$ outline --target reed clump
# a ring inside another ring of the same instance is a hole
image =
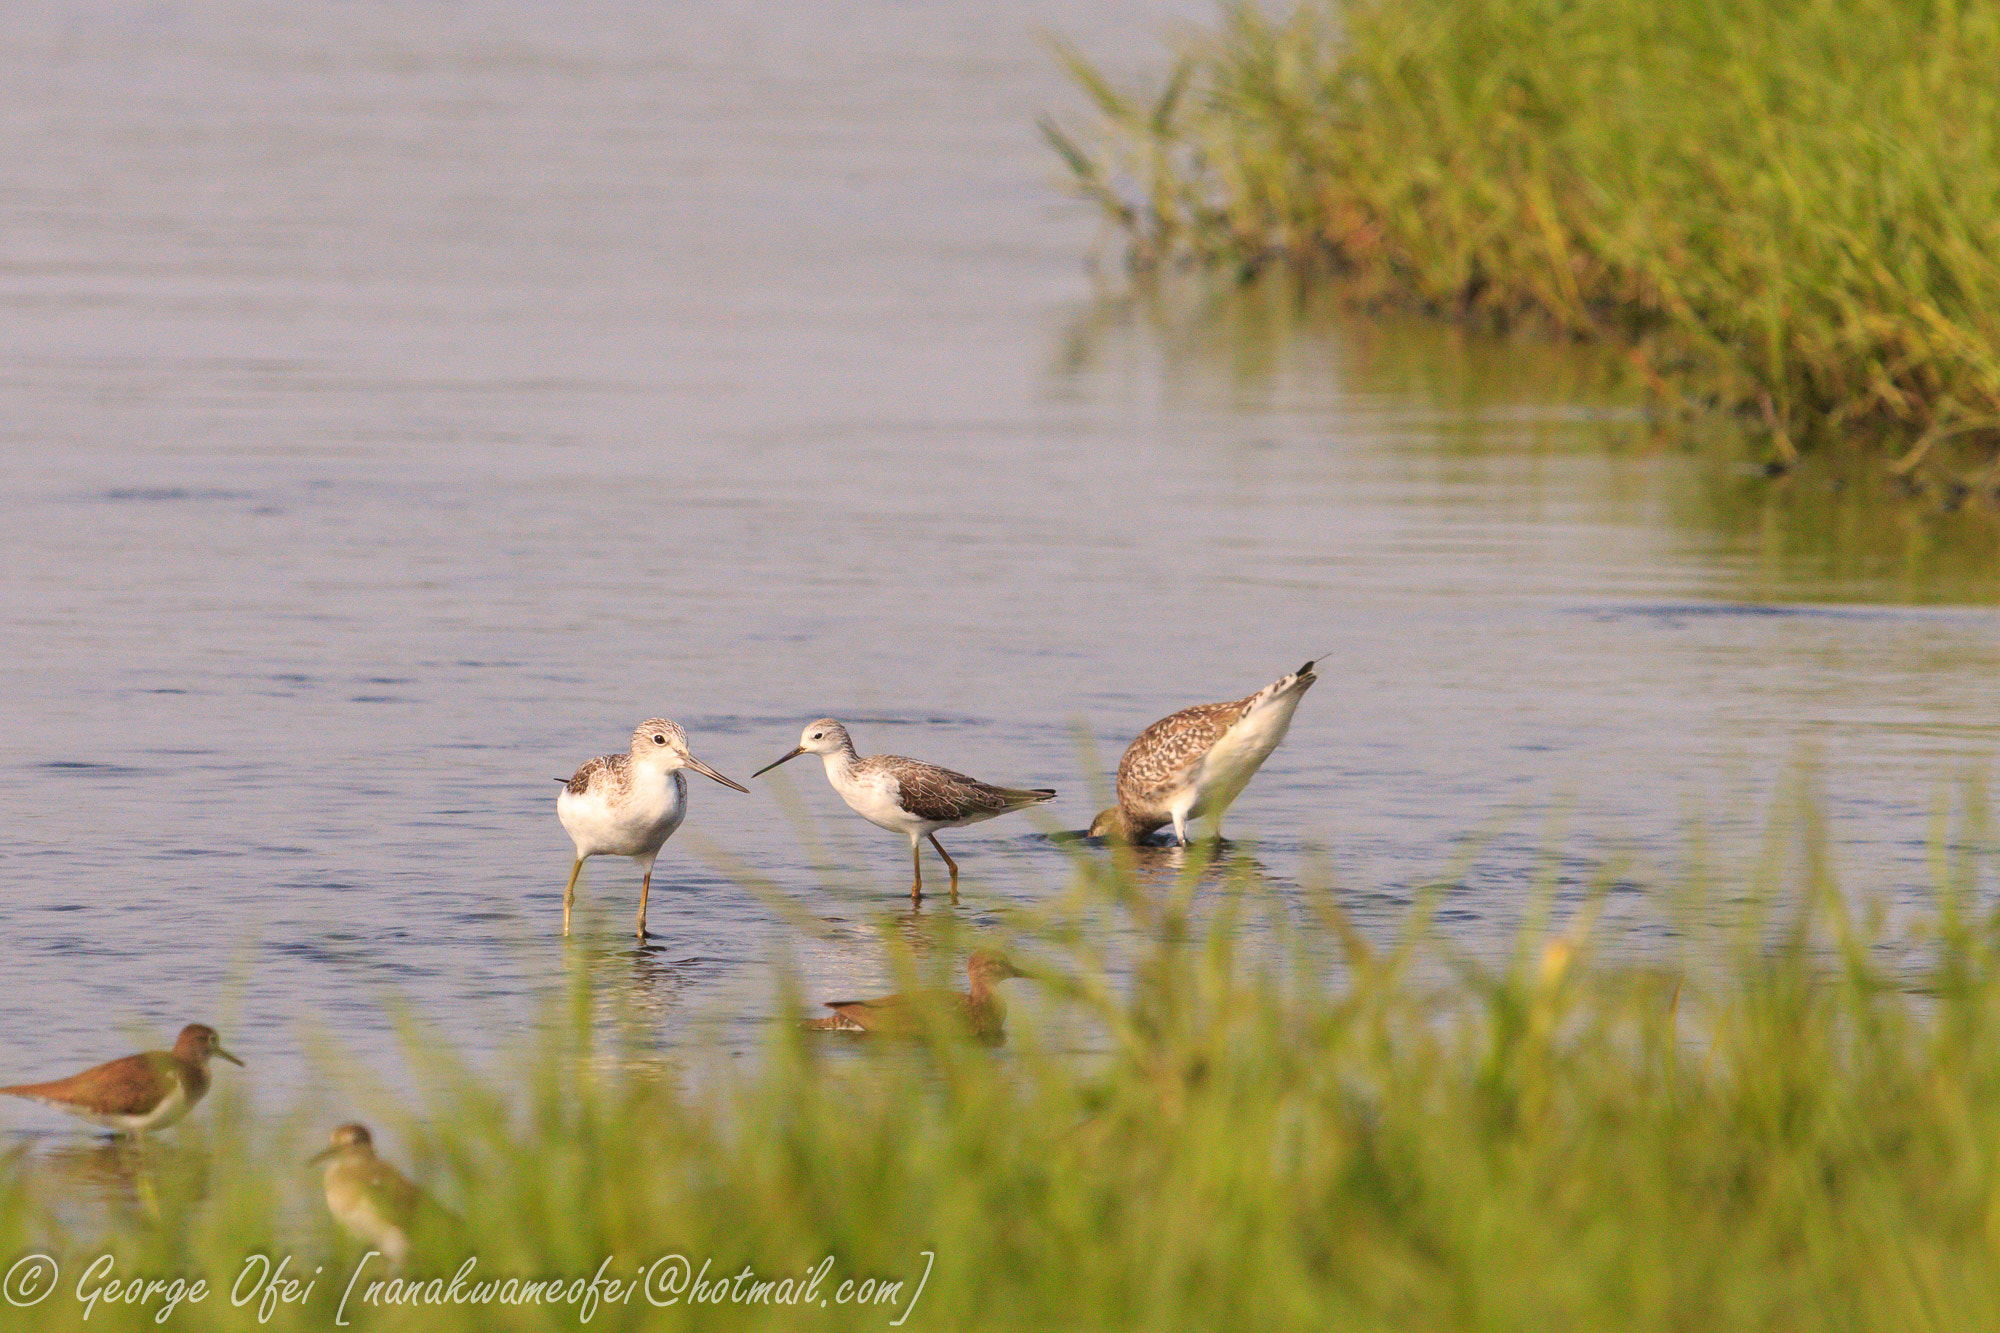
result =
[[[1498,328],[1526,325],[1624,346],[1667,404],[1737,413],[1767,434],[1777,464],[1842,441],[1888,450],[1904,474],[1930,469],[1989,493],[2000,474],[2000,91],[2000,10],[1945,0],[1863,0],[1842,6],[1775,0],[1667,5],[1620,0],[1308,0],[1281,19],[1232,3],[1212,30],[1186,37],[1172,69],[1153,90],[1123,91],[1075,51],[1061,56],[1100,114],[1087,133],[1043,125],[1080,187],[1122,228],[1135,267],[1187,259],[1252,272],[1276,256],[1340,280],[1357,300],[1414,306]]]
[[[1809,815],[1787,823],[1766,866],[1661,889],[1661,917],[1707,920],[1643,963],[1596,916],[1613,889],[1572,886],[1544,926],[1533,912],[1510,957],[1468,959],[1416,909],[1400,938],[1363,940],[1331,891],[1300,896],[1192,866],[1163,884],[1086,857],[1073,895],[1006,942],[1045,1000],[1015,1007],[1008,1045],[993,1050],[947,1026],[894,1044],[835,1041],[775,1017],[764,1056],[690,1077],[646,1056],[643,1033],[610,1029],[584,975],[574,1004],[530,1035],[511,1078],[451,1066],[431,1039],[412,1042],[429,1100],[383,1125],[393,1153],[466,1223],[464,1235],[411,1267],[448,1278],[475,1257],[474,1279],[642,1280],[664,1256],[685,1256],[686,1278],[593,1304],[590,1327],[906,1328],[1741,1329],[1992,1327],[2000,1315],[2000,920],[1977,897],[1993,871],[1991,841],[1975,819],[1941,837],[1922,911],[1900,885],[1893,912],[1856,911],[1833,880],[1827,832]],[[0,1324],[82,1327],[75,1283],[94,1255],[111,1254],[118,1275],[206,1275],[213,1291],[166,1322],[205,1328],[333,1327],[358,1250],[330,1227],[300,1161],[326,1133],[308,1112],[261,1120],[225,1089],[161,1156],[133,1166],[130,1205],[91,1227],[63,1220],[66,1180],[21,1160],[0,1175],[0,1260],[47,1253],[64,1273],[55,1294],[29,1308],[0,1305]],[[492,1292],[484,1304],[346,1305],[357,1328],[575,1328],[579,1300],[506,1305]],[[230,1303],[249,1253],[324,1271],[297,1304]],[[1104,918],[1126,919],[1143,942],[1113,980],[1098,959]],[[158,1301],[95,1308],[87,1327],[151,1327]],[[705,1261],[710,1297],[693,1295]]]

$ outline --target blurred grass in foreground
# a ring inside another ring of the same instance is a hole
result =
[[[1364,943],[1341,914],[1337,893],[1283,900],[1241,879],[1222,888],[1197,865],[1162,888],[1125,866],[1079,858],[1076,885],[1011,942],[1043,981],[999,1051],[941,1032],[916,1043],[866,1044],[773,1027],[767,1053],[690,1078],[648,1057],[645,1033],[607,1022],[582,970],[567,1012],[525,1035],[514,1087],[456,1065],[436,1038],[412,1033],[428,1106],[376,1122],[383,1149],[467,1220],[479,1279],[606,1276],[628,1284],[658,1255],[706,1256],[726,1281],[748,1265],[762,1279],[798,1278],[833,1256],[818,1298],[848,1278],[903,1282],[890,1305],[652,1307],[643,1297],[593,1308],[590,1327],[1843,1329],[1993,1326],[2000,1319],[2000,922],[1982,896],[1994,867],[1983,798],[1938,816],[1932,882],[1873,904],[1841,892],[1813,803],[1776,826],[1759,865],[1707,872],[1654,897],[1686,956],[1640,966],[1594,928],[1602,892],[1522,885],[1532,908],[1511,961],[1461,958],[1417,910],[1400,940]],[[214,1290],[166,1324],[199,1328],[332,1327],[356,1248],[336,1235],[301,1164],[337,1117],[321,1108],[254,1120],[226,1085],[173,1136],[122,1158],[80,1138],[75,1159],[126,1181],[127,1207],[81,1227],[65,1194],[103,1184],[17,1160],[0,1176],[0,1264],[44,1250],[62,1265],[55,1295],[28,1310],[0,1306],[6,1324],[84,1326],[76,1280],[100,1253],[119,1276],[206,1277]],[[345,1310],[354,1327],[576,1328],[578,1304]],[[311,1299],[231,1308],[246,1254],[290,1255]],[[1095,953],[1093,914],[1130,914],[1150,942],[1114,990]],[[135,1307],[98,1303],[87,1327],[144,1328],[162,1300]],[[452,1272],[460,1253],[434,1256],[418,1272]]]
[[[1043,124],[1078,185],[1122,230],[1138,268],[1184,257],[1250,272],[1275,256],[1339,275],[1360,301],[1415,306],[1500,328],[1521,323],[1624,346],[1665,402],[1734,412],[1758,424],[1781,463],[1836,439],[1863,438],[1894,449],[1899,470],[1990,497],[2000,476],[2000,40],[2000,9],[1941,0],[1652,4],[1641,0],[1308,0],[1276,20],[1252,4],[1227,4],[1214,30],[1186,35],[1171,69],[1150,91],[1119,90],[1081,54],[1061,52],[1100,117],[1084,134]]]

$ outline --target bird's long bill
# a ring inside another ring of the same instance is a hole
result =
[[[687,759],[687,765],[696,771],[724,785],[746,793],[748,789],[740,784],[726,777],[689,755]]]
[[[305,1165],[309,1167],[321,1164],[341,1151],[341,1145],[335,1144],[319,1151],[305,1161]]]
[[[776,761],[753,773],[753,779],[806,752],[803,745],[794,749]]]
[[[245,1062],[216,1043],[211,1048],[211,1053],[236,1064],[240,1067],[246,1067]]]

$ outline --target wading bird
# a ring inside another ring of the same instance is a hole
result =
[[[2,1087],[0,1093],[35,1100],[58,1108],[119,1133],[136,1135],[167,1127],[184,1117],[205,1095],[210,1085],[209,1062],[214,1055],[242,1066],[243,1062],[224,1048],[213,1028],[197,1023],[183,1027],[171,1051],[149,1051],[122,1057],[59,1080]]]
[[[934,836],[938,830],[975,823],[1053,799],[1053,789],[1018,789],[995,786],[934,764],[894,755],[859,756],[844,725],[830,718],[821,718],[804,727],[799,746],[754,774],[752,779],[804,753],[821,756],[829,782],[851,808],[876,826],[908,836],[912,849],[914,880],[911,892],[913,903],[922,902],[920,841],[927,837],[949,868],[952,900],[957,901],[958,866]]]
[[[688,787],[680,770],[687,767],[739,792],[748,790],[692,757],[683,729],[670,720],[654,717],[635,729],[628,754],[602,756],[585,763],[567,780],[557,802],[558,818],[575,843],[576,858],[564,893],[563,935],[568,936],[574,891],[586,858],[605,854],[631,857],[644,872],[635,930],[641,941],[647,937],[646,918],[653,864],[662,847],[684,821]]]
[[[1190,820],[1211,817],[1218,839],[1222,816],[1284,736],[1303,696],[1317,678],[1310,660],[1297,670],[1244,699],[1189,707],[1149,725],[1125,751],[1117,773],[1117,805],[1100,813],[1089,827],[1089,835],[1137,843],[1169,823],[1181,845],[1187,845]]]
[[[926,1015],[946,1015],[963,1025],[973,1036],[991,1041],[1003,1036],[1005,1008],[995,988],[1000,981],[1025,975],[1003,956],[984,950],[973,953],[967,962],[970,994],[944,990],[929,990],[895,994],[877,999],[827,1002],[832,1014],[803,1023],[807,1030],[906,1035],[923,1031]]]

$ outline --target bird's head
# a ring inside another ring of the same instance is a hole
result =
[[[357,1122],[350,1122],[339,1126],[332,1131],[329,1146],[308,1159],[307,1165],[316,1165],[337,1157],[359,1152],[373,1154],[372,1135],[366,1126]]]
[[[843,725],[833,718],[820,718],[808,724],[802,731],[799,745],[779,759],[757,771],[753,778],[803,754],[824,755],[853,749],[851,738]]]
[[[974,951],[968,961],[968,972],[972,977],[985,979],[989,984],[1008,979],[1027,976],[1009,959],[1000,953],[989,950]]]
[[[635,730],[630,753],[635,763],[655,763],[669,771],[682,768],[691,769],[724,785],[743,792],[747,789],[696,759],[691,753],[685,731],[677,724],[665,718],[653,718],[643,723]]]
[[[219,1057],[241,1066],[245,1063],[222,1046],[218,1032],[205,1024],[193,1023],[185,1026],[178,1036],[174,1049],[175,1055],[205,1065],[211,1057]]]

